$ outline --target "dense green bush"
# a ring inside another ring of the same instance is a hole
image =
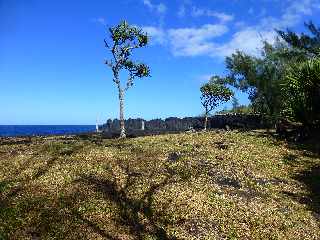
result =
[[[286,80],[282,87],[283,98],[284,100],[283,115],[292,119],[299,121],[305,125],[310,125],[319,124],[320,118],[320,58],[315,58],[301,63],[297,63],[293,65],[288,69],[288,73],[286,75]]]
[[[297,122],[301,123],[306,126],[319,124],[320,116],[320,41],[320,29],[311,22],[305,24],[309,33],[303,33],[299,34],[289,30],[283,31],[277,30],[278,37],[273,44],[264,42],[260,55],[253,56],[244,52],[238,51],[226,58],[227,77],[225,78],[226,83],[244,92],[248,93],[252,108],[254,112],[259,113],[270,126],[284,119],[288,119]]]

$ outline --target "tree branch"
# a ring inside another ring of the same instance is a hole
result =
[[[105,47],[110,49],[110,48],[106,40],[107,39],[104,39]]]

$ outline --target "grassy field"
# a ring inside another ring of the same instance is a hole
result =
[[[64,136],[2,139],[0,147],[0,239],[162,239],[320,239],[320,157],[313,152],[291,145],[258,132],[219,132],[193,133],[153,136],[122,140],[105,140],[98,137]]]

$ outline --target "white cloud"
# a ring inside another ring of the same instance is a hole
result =
[[[228,29],[225,25],[219,24],[207,24],[197,28],[174,28],[165,30],[165,29],[154,27],[143,27],[143,30],[148,33],[151,37],[151,42],[158,43],[164,45],[168,45],[172,51],[175,56],[194,56],[205,55],[210,52],[215,48],[215,44],[211,42],[214,38],[221,36],[226,33]]]
[[[282,29],[294,26],[302,21],[304,16],[312,15],[314,9],[319,8],[319,0],[291,0],[287,5],[281,16],[277,18],[268,16],[264,17],[254,25],[248,25],[243,22],[237,24],[240,29],[233,33],[230,39],[223,43],[216,41],[216,38],[222,36],[229,31],[225,23],[234,19],[227,16],[220,15],[221,24],[208,24],[195,28],[172,28],[166,29],[162,28],[148,27],[147,31],[153,38],[154,42],[168,47],[174,56],[198,56],[223,57],[227,56],[235,52],[235,50],[240,50],[252,55],[259,55],[263,40],[273,43],[276,37],[275,28]],[[218,16],[216,12],[210,12],[209,10],[195,8],[192,13],[194,17],[198,16],[209,15],[214,16],[214,13]],[[186,14],[185,10],[181,10],[180,16]]]
[[[227,56],[231,54],[236,50],[240,50],[244,51],[249,54],[258,55],[262,46],[262,41],[266,40],[271,43],[275,42],[276,34],[274,29],[281,29],[295,26],[297,24],[302,21],[303,16],[311,15],[315,7],[315,3],[319,0],[293,0],[295,1],[290,1],[290,3],[285,10],[280,18],[270,17],[266,17],[262,18],[260,22],[256,25],[247,27],[233,34],[232,38],[227,42],[221,45],[214,54],[208,54],[211,56]]]
[[[211,40],[224,34],[229,30],[225,25],[217,24],[215,25],[211,24],[207,24],[197,28],[186,28],[172,29],[168,30],[168,36],[170,40],[171,47],[174,55],[179,56],[195,56],[204,55],[209,52],[215,47]]]
[[[207,24],[197,28],[187,28],[165,29],[154,27],[143,27],[143,30],[151,36],[151,44],[158,44],[168,46],[174,56],[199,56],[222,57],[230,55],[237,50],[241,50],[253,55],[258,55],[262,46],[262,42],[265,40],[272,43],[274,40],[276,35],[274,31],[263,31],[259,32],[258,30],[248,27],[240,31],[233,34],[230,41],[222,44],[215,43],[215,38],[222,36],[229,31],[225,25],[216,24],[216,25]]]
[[[145,5],[151,9],[153,9],[153,6],[150,0],[143,0],[144,5]]]
[[[295,1],[290,1],[290,3],[285,10],[280,18],[269,17],[265,17],[261,19],[260,26],[266,28],[286,28],[295,26],[297,24],[302,21],[303,16],[308,16],[312,15],[314,9],[317,8],[317,4],[319,3],[319,0],[293,0]]]
[[[192,1],[190,0],[183,0],[179,8],[177,13],[178,17],[185,17],[187,14],[187,10],[191,5],[192,7]]]
[[[263,45],[263,41],[268,41],[269,43],[273,43],[277,34],[273,31],[260,31],[256,29],[248,27],[244,29],[233,34],[232,39],[228,42],[220,45],[216,48],[214,52],[208,54],[213,57],[223,57],[228,56],[235,52],[236,50],[240,50],[252,55],[258,55],[260,52]]]
[[[143,4],[148,7],[151,11],[155,11],[159,14],[165,14],[167,10],[167,8],[165,4],[164,3],[154,4],[150,1],[152,0],[143,0]]]
[[[178,14],[179,17],[184,17],[186,14],[186,9],[185,5],[183,5],[179,7]]]
[[[160,28],[149,26],[146,26],[142,27],[143,31],[147,33],[151,38],[151,44],[161,44],[161,45],[165,44],[167,40],[166,37],[165,31]]]
[[[93,22],[98,23],[103,25],[106,26],[106,22],[105,18],[101,17],[97,18],[94,18],[90,20]]]
[[[183,17],[187,15],[188,12],[192,17],[213,17],[218,19],[222,22],[228,22],[233,20],[234,18],[234,16],[223,12],[214,11],[208,8],[199,8],[194,5],[191,0],[184,0],[182,4],[182,6],[181,4],[177,13],[179,17]]]
[[[162,3],[161,3],[157,5],[156,8],[157,12],[161,14],[164,14],[165,13],[167,9],[166,5],[165,5]]]
[[[204,75],[200,75],[195,78],[202,83],[208,82],[211,78],[212,76],[212,74],[202,74]]]
[[[235,18],[233,17],[235,16],[231,15],[221,12],[213,11],[209,9],[199,8],[198,8],[194,6],[192,7],[191,16],[196,17],[205,16],[209,17],[213,17],[217,18],[222,22],[226,22],[231,21]]]

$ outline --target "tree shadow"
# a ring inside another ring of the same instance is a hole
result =
[[[96,234],[106,239],[116,240],[120,239],[117,235],[107,231],[105,228],[112,227],[108,222],[102,222],[106,226],[102,227],[95,219],[88,218],[79,211],[79,198],[82,198],[84,204],[90,195],[83,191],[88,186],[101,196],[101,194],[106,201],[114,203],[115,207],[112,211],[119,211],[115,219],[111,219],[115,224],[115,226],[123,226],[127,233],[131,235],[135,239],[143,239],[146,237],[153,239],[176,239],[166,232],[166,226],[171,223],[165,215],[161,216],[161,212],[154,208],[153,203],[155,193],[162,188],[169,184],[186,179],[181,176],[179,172],[171,168],[169,162],[164,164],[166,166],[155,169],[151,169],[146,172],[142,170],[136,171],[130,168],[129,165],[120,161],[117,164],[117,170],[119,166],[125,177],[125,183],[121,186],[116,180],[115,169],[111,169],[105,170],[111,172],[111,178],[101,178],[95,175],[80,175],[78,180],[74,181],[68,190],[59,191],[59,196],[50,195],[36,186],[29,186],[27,182],[39,178],[47,173],[56,163],[59,158],[68,155],[63,147],[44,149],[50,154],[50,158],[44,164],[33,171],[32,175],[25,178],[5,179],[0,182],[0,239],[14,238],[17,233],[21,233],[22,238],[27,236],[32,239],[53,238],[60,239],[77,236],[81,239],[86,234]],[[140,192],[139,183],[142,180],[147,184],[141,195],[137,196],[136,193]],[[32,162],[29,161],[16,171],[23,171],[30,167]],[[81,182],[80,186],[86,186],[77,192],[77,182]],[[155,183],[152,179],[158,179]]]
[[[90,229],[105,239],[116,240],[120,240],[107,232],[99,228],[97,224],[85,218],[77,211],[76,202],[72,197],[67,196],[58,202],[53,198],[49,196],[34,195],[21,198],[14,200],[15,196],[13,194],[9,194],[6,198],[0,199],[0,239],[16,239],[16,230],[19,235],[19,239],[41,239],[70,239],[83,239],[86,233],[90,233]]]
[[[122,168],[126,173],[127,177],[123,187],[119,187],[115,180],[103,179],[90,175],[85,175],[79,180],[93,187],[97,191],[103,194],[105,199],[115,204],[119,210],[119,217],[115,221],[122,226],[125,226],[129,228],[129,233],[136,237],[138,239],[143,239],[144,235],[152,236],[152,239],[172,240],[177,238],[169,236],[163,227],[161,227],[168,223],[162,219],[158,212],[156,213],[152,206],[153,200],[153,196],[156,192],[158,190],[166,185],[178,181],[174,179],[175,171],[166,166],[166,175],[162,181],[155,184],[151,184],[146,192],[139,198],[133,198],[128,196],[128,189],[134,185],[138,175],[134,172],[130,170],[128,166]]]
[[[289,192],[282,192],[286,195],[290,197],[299,203],[307,205],[308,207],[313,213],[315,217],[319,222],[320,220],[320,166],[314,166],[307,170],[301,172],[295,175],[293,178],[298,181],[304,184],[308,190],[308,194],[306,195],[296,194]]]
[[[16,197],[19,193],[23,192],[26,184],[31,180],[36,179],[44,175],[52,168],[55,163],[57,159],[57,157],[52,157],[47,161],[45,165],[38,168],[36,172],[30,176],[29,176],[25,178],[19,177],[19,173],[28,169],[30,164],[29,161],[32,157],[23,165],[23,166],[17,169],[15,173],[16,177],[15,179],[7,178],[0,182],[0,207],[2,206],[6,206],[10,205],[11,200]],[[4,192],[7,191],[6,193]]]
[[[274,130],[269,132],[267,131],[251,131],[252,133],[249,132],[249,134],[259,137],[268,137],[276,141],[273,143],[277,144],[277,142],[282,141],[286,142],[291,149],[303,151],[307,151],[310,156],[316,157],[320,157],[320,130],[318,129],[314,129],[313,131],[309,130],[308,134],[304,133],[304,129],[303,128],[299,128],[285,133],[287,134],[281,134],[277,133]]]
[[[283,155],[283,162],[288,165],[294,166],[295,165],[299,162],[299,156],[295,154],[288,153],[288,155],[287,153],[284,157]]]
[[[308,132],[308,136],[299,138],[299,136],[305,135],[299,131],[303,131],[303,129],[296,129],[296,130],[289,132],[285,135],[280,135],[273,131],[268,133],[267,131],[254,132],[250,134],[259,137],[267,137],[273,140],[272,145],[279,145],[280,141],[285,143],[289,149],[295,150],[295,153],[289,153],[283,156],[281,160],[287,165],[291,166],[293,170],[292,180],[293,179],[301,183],[305,186],[308,193],[307,195],[298,194],[285,191],[281,192],[299,203],[307,205],[308,207],[313,213],[316,219],[320,222],[320,133],[319,129],[316,129],[312,132]]]
[[[288,147],[297,151],[297,154],[288,154],[283,157],[283,162],[289,166],[293,167],[294,171],[298,170],[298,172],[295,172],[292,177],[295,180],[301,183],[305,186],[307,191],[307,195],[295,194],[288,192],[282,192],[301,204],[306,204],[313,213],[316,219],[320,222],[320,158],[319,147],[320,141],[315,140],[315,138],[306,140],[308,142],[288,142]]]

